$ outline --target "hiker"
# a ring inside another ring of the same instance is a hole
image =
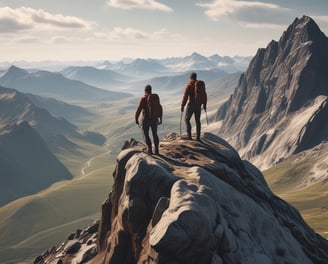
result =
[[[191,131],[192,129],[190,120],[193,114],[195,119],[196,125],[196,137],[197,141],[200,141],[201,127],[200,117],[201,115],[201,106],[203,106],[206,113],[207,96],[205,90],[205,85],[203,81],[197,81],[197,74],[194,72],[192,72],[189,78],[189,82],[185,86],[183,98],[181,106],[181,112],[184,112],[184,108],[188,100],[187,108],[185,115],[185,121],[187,129],[187,139],[192,139],[192,135]],[[196,85],[198,82],[203,85],[203,89],[201,93],[200,92],[197,99],[196,97]]]
[[[149,84],[145,86],[144,92],[146,93],[141,98],[139,104],[135,113],[135,121],[139,126],[139,116],[142,110],[143,112],[142,127],[144,139],[147,145],[149,154],[153,154],[152,147],[152,143],[149,134],[149,128],[151,128],[152,133],[154,142],[155,150],[155,154],[158,155],[159,153],[159,139],[157,133],[157,126],[162,123],[162,108],[159,102],[159,98],[157,94],[152,94],[152,88]]]

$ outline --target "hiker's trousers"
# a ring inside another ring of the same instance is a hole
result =
[[[159,139],[157,133],[158,120],[144,120],[143,123],[142,127],[145,141],[147,145],[149,153],[150,152],[152,152],[152,143],[149,134],[149,130],[151,127],[154,143],[155,147],[155,151],[157,150],[158,152],[159,143]]]
[[[191,120],[192,115],[194,114],[195,121],[196,125],[196,131],[197,139],[201,138],[200,137],[201,129],[200,115],[201,117],[201,107],[193,106],[189,104],[187,106],[185,117],[185,122],[186,124],[188,137],[191,138],[192,135],[191,130],[192,129],[190,120]]]

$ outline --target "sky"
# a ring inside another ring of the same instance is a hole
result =
[[[194,52],[207,56],[217,54],[221,56],[254,56],[258,48],[265,48],[271,40],[278,40],[284,31],[296,18],[305,15],[312,17],[324,33],[328,36],[328,0],[174,0],[40,0],[0,0],[0,61],[17,61],[22,60],[33,61],[56,60],[60,61],[119,60],[126,58],[161,58],[188,56]]]

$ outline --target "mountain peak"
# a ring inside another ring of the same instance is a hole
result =
[[[98,234],[85,231],[56,249],[52,255],[40,256],[39,260],[44,259],[46,263],[61,259],[66,264],[71,256],[67,251],[74,244],[78,245],[73,253],[82,258],[90,253],[93,247],[93,263],[188,263],[192,264],[207,263],[287,263],[319,263],[328,257],[328,242],[314,232],[304,221],[295,209],[272,193],[259,170],[247,161],[241,160],[237,152],[225,140],[206,132],[201,142],[185,141],[173,133],[161,141],[160,148],[161,155],[155,156],[143,152],[143,144],[132,139],[126,142],[117,159],[117,166],[114,173],[113,189],[102,208],[102,217],[99,223]],[[97,250],[95,244],[94,237],[97,237]],[[94,241],[92,245],[88,241]]]
[[[328,107],[326,103],[328,95],[327,85],[328,81],[328,39],[310,17],[304,16],[292,23],[283,34],[279,41],[271,41],[266,48],[259,49],[256,55],[252,60],[247,70],[241,77],[239,84],[230,98],[218,111],[218,120],[224,119],[219,133],[238,149],[243,149],[242,156],[253,161],[258,157],[256,165],[264,169],[273,165],[301,150],[312,147],[320,141],[328,139],[328,134],[321,117],[328,113]]]
[[[193,52],[191,55],[191,57],[199,58],[203,58],[204,56],[196,52]]]
[[[295,18],[294,22],[292,23],[291,27],[295,27],[296,29],[301,31],[305,29],[309,29],[312,31],[317,31],[321,32],[320,28],[319,27],[316,23],[311,17],[304,15],[300,18]]]
[[[23,76],[27,74],[28,74],[27,70],[25,70],[14,65],[10,66],[7,70],[6,74],[1,78],[4,78],[5,76],[9,77],[7,76],[16,77]]]
[[[295,18],[294,22],[289,26],[282,36],[280,40],[282,44],[288,41],[289,40],[291,40],[298,43],[298,44],[303,43],[310,42],[315,41],[313,42],[320,41],[326,38],[324,34],[314,20],[310,17],[304,15],[303,17],[299,18]]]

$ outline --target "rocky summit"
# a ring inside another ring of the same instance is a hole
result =
[[[313,19],[307,16],[296,18],[283,34],[279,41],[271,41],[266,48],[259,49],[256,55],[252,60],[246,72],[241,76],[239,83],[231,97],[218,110],[216,120],[222,120],[222,125],[219,130],[219,135],[223,137],[235,147],[243,158],[250,160],[262,169],[266,169],[296,153],[312,148],[328,138],[328,126],[325,119],[328,114],[328,39],[320,29]]]
[[[173,264],[223,264],[250,263],[255,264],[272,263],[276,264],[283,263],[301,264],[312,263],[328,263],[328,241],[317,234],[306,224],[296,209],[272,193],[260,171],[246,160],[242,160],[236,150],[221,138],[206,132],[200,142],[182,139],[175,134],[171,134],[160,142],[160,155],[149,155],[143,151],[145,145],[132,139],[126,142],[117,158],[117,165],[113,174],[114,182],[111,192],[102,207],[102,215],[99,223],[70,235],[68,241],[37,258],[34,263],[93,263],[116,264],[150,263]]]

